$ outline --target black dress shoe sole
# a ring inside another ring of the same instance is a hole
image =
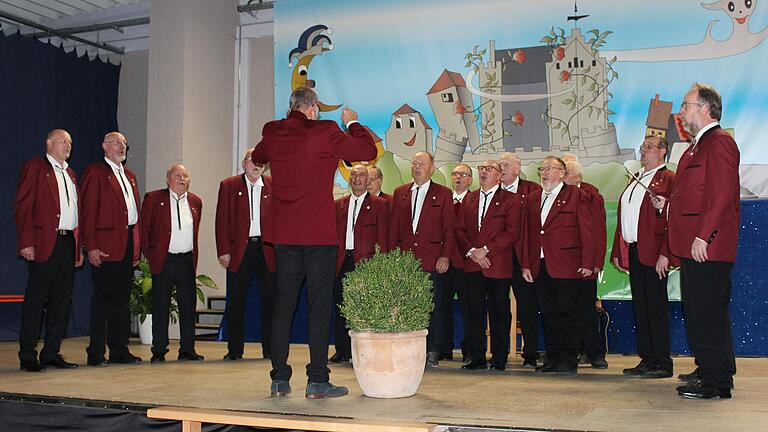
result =
[[[731,399],[732,397],[730,390],[726,392],[722,391],[716,394],[715,393],[693,392],[688,392],[682,391],[678,393],[683,397],[687,399],[713,399],[717,398],[722,399]]]
[[[45,368],[52,367],[52,368],[65,369],[74,369],[78,367],[78,365],[73,363],[64,363],[49,362],[45,363],[41,363],[41,366]]]
[[[46,368],[42,365],[37,364],[39,365],[20,365],[20,370],[22,370],[28,372],[44,372]]]

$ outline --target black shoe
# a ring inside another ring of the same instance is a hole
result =
[[[151,358],[151,363],[165,362],[165,354],[153,354]]]
[[[552,374],[556,373],[556,365],[549,363],[545,363],[541,366],[539,366],[535,368],[534,373],[537,374]]]
[[[284,397],[291,393],[292,390],[288,380],[273,380],[271,383],[271,397]]]
[[[461,366],[461,369],[468,370],[482,370],[486,369],[488,364],[486,360],[472,360],[467,363]]]
[[[632,368],[627,368],[622,370],[622,374],[630,376],[640,376],[644,374],[644,373],[652,368],[648,366],[649,365],[642,360],[639,364]]]
[[[103,358],[93,358],[89,357],[87,360],[87,364],[88,366],[99,367],[108,367],[110,363]]]
[[[235,361],[240,360],[243,358],[242,354],[238,354],[230,352],[228,352],[223,358],[224,361]]]
[[[608,364],[604,357],[598,357],[590,361],[592,369],[606,369],[608,368]]]
[[[263,358],[272,360],[270,359],[272,358],[271,353],[267,352],[263,353]],[[242,355],[240,355],[240,358],[242,358]]]
[[[537,359],[533,358],[533,359],[528,358],[524,358],[522,366],[524,368],[531,368],[535,369],[538,365],[537,363]]]
[[[502,362],[493,362],[489,363],[489,367],[490,369],[494,369],[500,371],[504,371],[506,368],[506,364]]]
[[[645,371],[640,377],[644,379],[658,379],[669,378],[673,376],[673,374],[671,370],[660,368],[653,368]]]
[[[348,390],[347,387],[339,386],[335,386],[328,381],[323,383],[308,382],[306,388],[305,397],[309,399],[320,399],[328,397],[339,397],[348,394]]]
[[[20,369],[29,372],[40,372],[45,370],[45,367],[39,363],[37,359],[33,359],[35,360],[23,361],[20,362]]]
[[[130,353],[125,353],[127,354],[116,356],[110,355],[109,363],[120,364],[137,364],[142,362],[141,358],[133,355]]]
[[[59,354],[50,360],[40,362],[41,366],[45,367],[50,366],[61,369],[73,369],[78,367],[78,365],[74,363],[68,362]]]
[[[438,362],[439,354],[436,352],[428,352],[427,355],[426,363],[426,367],[433,368],[437,368],[439,365],[439,360]]]
[[[337,351],[329,360],[332,363],[346,363],[350,362],[351,358],[350,356],[346,356]]]
[[[451,351],[447,351],[449,352],[441,352],[438,357],[438,360],[453,360],[453,352]]]
[[[699,371],[698,366],[693,372],[686,374],[679,374],[678,376],[678,380],[684,382],[689,382],[698,381],[699,379]]]
[[[177,360],[182,361],[204,361],[204,356],[200,355],[195,352],[188,353],[186,352],[181,352],[181,350],[178,354]]]
[[[688,386],[678,391],[681,396],[692,399],[713,399],[711,398],[729,399],[732,397],[730,388],[717,388],[700,383],[692,386]]]
[[[558,375],[576,375],[577,373],[577,365],[575,365],[571,366],[564,363],[562,363],[556,366],[555,367],[555,373]]]

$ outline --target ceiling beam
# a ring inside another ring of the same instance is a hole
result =
[[[272,9],[274,6],[274,1],[270,1],[264,2],[260,0],[258,2],[248,3],[244,5],[239,5],[237,8],[239,13],[246,13],[251,12],[268,9]]]
[[[128,27],[149,24],[151,18],[147,17],[123,20],[83,26],[60,28],[56,29],[60,32],[66,33],[70,35],[110,29],[116,30]],[[47,31],[33,33],[31,36],[37,38],[51,36]]]
[[[68,39],[74,41],[118,54],[124,54],[124,49],[106,43],[96,42],[85,39],[60,31],[56,29],[39,24],[31,20],[0,11],[0,18],[4,18],[24,25],[42,30],[49,34],[49,36],[57,36],[63,39]]]

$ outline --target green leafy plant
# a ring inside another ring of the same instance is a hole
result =
[[[428,327],[431,313],[434,307],[432,297],[432,283],[427,272],[423,271],[420,263],[411,251],[402,252],[399,248],[383,254],[377,246],[374,256],[370,259],[361,261],[352,272],[347,273],[343,281],[343,300],[340,313],[346,318],[349,328],[356,331],[383,333],[388,332],[408,332],[421,330]]]
[[[135,271],[130,296],[130,306],[131,312],[139,317],[140,322],[144,322],[147,315],[152,313],[152,275],[147,259],[142,257]],[[213,289],[218,289],[217,284],[207,275],[201,274],[196,277],[196,293],[197,297],[201,302],[205,302],[205,296],[202,290],[203,286]],[[171,291],[170,318],[173,323],[177,323],[178,313],[178,306],[176,300],[176,287],[172,286]]]

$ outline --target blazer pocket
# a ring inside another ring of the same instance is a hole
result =
[[[699,163],[695,164],[692,164],[687,166],[685,169],[690,169],[697,168],[701,167],[701,164]]]
[[[431,241],[430,244],[437,244],[441,245],[445,242],[439,241]]]
[[[560,250],[573,250],[578,249],[578,246],[571,246],[567,247],[561,247]]]
[[[681,216],[686,217],[700,216],[700,213],[682,213]]]

